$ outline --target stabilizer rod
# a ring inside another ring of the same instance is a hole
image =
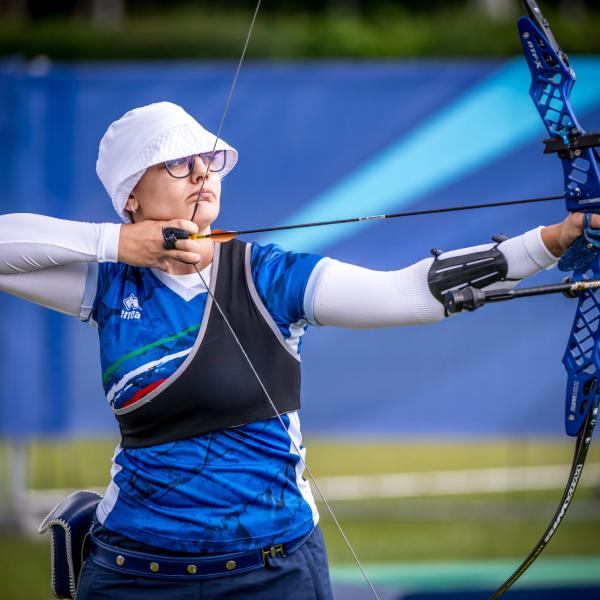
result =
[[[477,288],[470,286],[459,289],[447,291],[444,296],[444,302],[447,313],[451,314],[460,312],[464,310],[473,311],[487,303],[507,301],[512,299],[558,293],[562,293],[569,298],[576,298],[582,291],[600,288],[600,279],[574,282],[567,281],[559,284],[553,284],[509,290],[495,290],[483,291]]]

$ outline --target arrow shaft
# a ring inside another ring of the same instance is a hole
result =
[[[380,220],[446,213],[523,204],[528,204],[560,200],[564,200],[564,195],[554,195],[534,198],[465,205],[453,207],[445,207],[412,211],[405,211],[396,213],[355,217],[340,219],[268,227],[255,228],[242,230],[230,230],[225,233],[235,236],[307,228]],[[216,232],[209,234],[192,235],[189,239],[204,239],[210,237],[218,238],[224,234]]]

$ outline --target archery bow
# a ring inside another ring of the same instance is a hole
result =
[[[545,532],[529,554],[514,572],[496,591],[489,600],[494,600],[502,596],[529,567],[545,548],[563,520],[581,476],[597,417],[600,400],[598,378],[600,366],[600,290],[597,285],[600,274],[600,232],[590,226],[590,214],[600,212],[600,187],[599,158],[596,149],[600,144],[600,133],[586,134],[576,118],[568,99],[575,81],[575,73],[565,52],[559,47],[547,21],[543,16],[535,0],[523,0],[528,16],[519,18],[518,26],[522,45],[532,78],[530,94],[551,138],[544,141],[545,153],[557,153],[562,163],[564,174],[566,207],[569,212],[584,212],[584,235],[573,243],[559,262],[559,269],[572,272],[568,283],[516,291],[511,293],[485,292],[471,288],[449,292],[445,298],[448,312],[457,312],[461,307],[473,310],[487,301],[498,301],[556,291],[567,291],[580,297],[563,361],[567,376],[565,419],[567,435],[576,436],[575,452],[569,476],[561,501]]]
[[[559,263],[561,270],[572,271],[570,292],[579,296],[578,307],[563,362],[568,374],[566,413],[566,427],[568,435],[577,436],[575,455],[566,488],[558,508],[543,536],[520,566],[492,596],[491,600],[498,598],[518,579],[541,553],[562,521],[581,475],[597,416],[599,399],[598,371],[600,367],[600,291],[598,287],[600,276],[600,231],[591,228],[589,217],[591,213],[600,212],[600,178],[596,148],[600,143],[600,134],[586,134],[578,122],[568,100],[576,77],[566,54],[559,47],[547,21],[534,0],[523,0],[529,16],[519,18],[519,30],[525,56],[532,75],[530,94],[551,137],[545,141],[545,153],[557,153],[562,161],[565,178],[565,198],[567,210],[585,213],[584,235],[573,244]],[[195,268],[263,391],[282,427],[290,438],[302,464],[354,558],[374,597],[379,597],[295,442],[291,437],[269,393],[233,329],[198,268]],[[239,63],[226,103],[215,142],[216,148],[262,0],[258,0]],[[395,215],[385,215],[262,229],[268,231],[411,215],[399,213]],[[259,230],[216,231],[207,236],[224,243],[243,233],[255,233]],[[167,228],[163,233],[167,247],[174,247],[175,241],[190,234]],[[449,311],[459,306],[450,292],[446,304]],[[550,292],[537,287],[535,294],[521,289],[521,296]],[[204,183],[204,178],[192,215],[193,221]],[[446,208],[433,210],[415,214],[446,212]],[[484,296],[484,300],[493,301],[492,296]],[[466,210],[460,207],[451,210]]]
[[[571,212],[583,212],[585,216],[585,233],[569,248],[559,263],[559,268],[564,271],[573,271],[572,281],[597,279],[600,274],[600,232],[591,228],[589,216],[600,211],[600,174],[597,154],[593,146],[598,146],[599,134],[586,134],[573,113],[569,98],[575,79],[575,73],[566,54],[559,47],[546,20],[534,0],[525,0],[529,16],[519,19],[519,30],[524,51],[532,76],[530,94],[551,138],[545,141],[545,153],[558,152],[564,170],[566,209]],[[563,362],[568,372],[566,422],[567,433],[573,437],[579,433],[598,393],[597,371],[600,367],[600,356],[596,347],[600,339],[597,313],[600,307],[600,296],[599,292],[586,291],[581,296]]]
[[[547,21],[534,0],[525,0],[525,6],[529,16],[519,18],[519,33],[525,55],[532,77],[530,94],[550,136],[545,142],[545,153],[557,152],[562,162],[565,181],[566,210],[586,213],[584,235],[569,248],[559,263],[559,268],[564,271],[573,271],[572,282],[596,280],[600,275],[600,248],[598,231],[591,228],[589,215],[600,210],[600,177],[597,154],[594,147],[599,145],[599,134],[586,134],[576,118],[568,99],[575,81],[575,73],[566,54],[559,47]],[[586,288],[580,295],[574,321],[563,360],[568,377],[567,382],[565,415],[567,435],[578,436],[573,461],[565,490],[557,510],[544,534],[523,562],[492,596],[491,600],[498,598],[523,574],[544,549],[558,528],[568,508],[580,478],[596,421],[599,401],[598,371],[600,367],[600,290]]]

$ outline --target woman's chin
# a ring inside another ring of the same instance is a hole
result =
[[[218,216],[218,212],[211,211],[210,215],[205,212],[198,210],[193,220],[198,227],[200,232],[204,232],[205,230],[209,229],[214,222]]]

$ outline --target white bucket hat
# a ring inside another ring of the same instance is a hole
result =
[[[232,170],[238,160],[238,153],[234,148],[205,129],[181,107],[171,102],[159,102],[133,109],[111,124],[101,139],[96,167],[97,174],[112,200],[113,206],[122,220],[127,223],[131,222],[125,208],[129,196],[147,168],[166,161],[214,150],[226,150],[226,164],[220,174],[223,178]]]

